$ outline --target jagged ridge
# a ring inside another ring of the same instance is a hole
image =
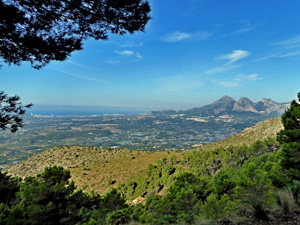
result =
[[[240,113],[254,113],[262,115],[265,115],[265,118],[276,117],[281,116],[289,105],[288,103],[280,103],[276,102],[271,99],[264,98],[260,101],[256,103],[245,97],[242,97],[237,101],[230,97],[226,95],[218,100],[208,105],[202,107],[198,107],[183,111],[181,110],[177,112],[173,110],[154,111],[150,113],[158,115],[165,114],[183,114],[191,116],[203,116],[220,115]]]

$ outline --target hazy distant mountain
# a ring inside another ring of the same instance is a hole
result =
[[[233,111],[246,112],[253,112],[257,113],[259,112],[257,108],[257,104],[253,102],[249,99],[245,97],[243,97],[241,98],[237,101],[234,103],[232,111],[233,109]]]
[[[263,114],[272,114],[272,116],[280,116],[285,110],[289,106],[286,104],[278,103],[270,99],[263,98],[262,100],[256,103],[252,102],[249,98],[243,97],[236,101],[232,98],[226,95],[218,100],[208,105],[198,108],[191,109],[186,111],[187,113],[191,113],[191,112],[203,115],[208,115],[231,114],[237,112],[249,112]]]
[[[185,114],[191,116],[206,116],[223,115],[227,115],[245,113],[251,113],[258,114],[262,116],[271,117],[276,117],[281,115],[290,104],[276,102],[270,99],[263,98],[262,100],[256,103],[245,97],[243,97],[238,100],[237,101],[230,97],[226,95],[220,99],[208,105],[201,107],[194,108],[187,110],[175,112],[177,113]],[[164,111],[157,111],[151,112],[154,114],[171,114],[171,113],[175,114],[174,110],[168,110]]]
[[[190,114],[212,115],[219,114],[227,114],[227,113],[232,111],[235,101],[234,99],[226,95],[225,96],[218,100],[214,102],[209,105],[204,106],[199,108],[195,108],[188,110],[185,111],[185,113]]]

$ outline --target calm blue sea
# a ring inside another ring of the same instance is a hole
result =
[[[61,116],[76,115],[80,116],[81,115],[85,116],[92,115],[115,114],[136,114],[147,113],[151,111],[151,109],[139,108],[111,107],[107,107],[75,106],[60,106],[52,105],[54,106],[48,105],[34,105],[34,106],[26,111],[27,116],[28,115],[32,114],[41,115],[48,115]]]

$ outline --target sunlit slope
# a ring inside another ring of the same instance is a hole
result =
[[[186,154],[182,153],[152,152],[127,150],[107,149],[93,147],[71,146],[63,146],[61,147],[55,147],[37,154],[19,163],[8,169],[9,174],[20,177],[33,176],[43,171],[47,167],[55,165],[62,166],[66,169],[70,170],[72,175],[72,179],[79,189],[92,190],[102,193],[105,192],[112,186],[116,186],[121,183],[125,182],[129,179],[135,179],[139,176],[144,176],[147,168],[149,164],[155,164],[164,157],[168,159],[175,155],[179,161]],[[242,132],[238,134],[221,141],[203,146],[197,150],[204,150],[214,149],[219,147],[238,146],[245,144],[249,145],[258,140],[276,137],[277,132],[283,128],[280,118],[274,118],[259,123],[252,127],[246,129]],[[109,184],[110,180],[113,184]]]
[[[281,118],[279,116],[278,118],[274,118],[263,121],[251,127],[245,129],[245,130],[238,134],[232,136],[226,139],[210,144],[202,146],[200,149],[213,149],[221,147],[238,146],[240,146],[244,144],[249,145],[255,142],[255,141],[262,140],[270,138],[275,138],[278,132],[283,129],[283,126],[281,122]]]
[[[147,168],[149,164],[156,164],[156,162],[164,157],[168,159],[175,155],[180,160],[184,155],[180,153],[154,152],[108,149],[104,149],[95,147],[65,146],[60,147],[55,147],[37,154],[23,161],[22,161],[8,169],[9,174],[20,177],[33,176],[43,171],[47,167],[55,165],[61,166],[71,171],[72,179],[78,188],[88,191],[93,190],[102,193],[107,191],[112,186],[116,186],[120,183],[126,182],[129,179],[134,179],[140,176],[144,176]],[[108,181],[111,181],[115,184],[110,185]]]

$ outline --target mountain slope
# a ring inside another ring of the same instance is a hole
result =
[[[137,178],[139,176],[145,176],[149,164],[154,164],[159,160],[165,157],[165,158],[170,159],[173,155],[180,159],[184,156],[180,153],[136,151],[113,149],[106,149],[94,147],[71,146],[60,146],[38,153],[31,157],[18,163],[7,170],[10,175],[22,177],[34,176],[44,171],[45,168],[56,165],[61,166],[71,171],[72,180],[74,181],[78,188],[88,191],[92,190],[101,193],[107,192],[110,187],[108,183],[110,179],[116,186],[120,183],[124,183],[129,179]]]
[[[194,108],[189,110],[183,111],[184,113],[189,114],[193,114],[210,115],[221,114],[225,114],[232,111],[235,101],[234,99],[226,95],[225,96],[218,100],[208,105],[198,108]]]
[[[251,101],[250,99],[243,97],[241,98],[237,101],[234,104],[232,110],[234,111],[249,112],[253,112],[257,113],[259,112],[256,108],[256,104]]]
[[[114,186],[127,181],[129,179],[134,179],[140,176],[144,176],[149,164],[153,164],[165,157],[169,159],[176,155],[178,160],[182,159],[187,154],[181,153],[153,152],[107,149],[94,147],[68,146],[57,147],[38,153],[31,157],[7,169],[10,175],[22,177],[33,176],[43,171],[47,167],[55,165],[61,166],[71,171],[72,179],[80,189],[93,190],[102,193],[106,192],[110,186],[108,182],[110,179],[115,182]],[[277,132],[283,128],[281,122],[281,118],[274,118],[259,123],[252,127],[246,129],[240,133],[218,142],[203,146],[196,150],[208,150],[220,147],[227,147],[231,145],[238,146],[245,144],[249,145],[258,140],[276,137]]]
[[[255,141],[262,140],[270,138],[275,138],[278,132],[283,129],[283,126],[281,122],[281,118],[279,117],[277,118],[273,118],[260,122],[257,124],[251,127],[245,129],[245,130],[238,134],[229,137],[229,138],[210,144],[202,146],[200,149],[212,149],[220,147],[229,147],[230,145],[235,146],[240,146],[244,144],[249,145],[255,142]]]

